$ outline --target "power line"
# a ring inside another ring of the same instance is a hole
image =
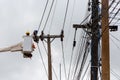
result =
[[[82,56],[83,47],[85,43],[85,39],[83,38],[81,42],[81,45],[79,47],[80,49],[78,53],[79,53],[76,59],[77,61],[75,67],[74,75],[73,76],[73,80],[74,80],[75,76],[75,75],[77,72],[78,67],[79,65],[80,59]],[[86,35],[84,31],[84,36],[83,37]],[[83,44],[82,45],[82,43],[83,43]]]
[[[117,3],[110,13],[112,13],[118,5],[120,2],[119,0]]]
[[[66,20],[68,11],[69,1],[70,0],[67,0],[66,10],[65,13],[63,25],[62,30],[64,30]]]
[[[81,25],[82,24],[90,17],[91,13],[89,14],[88,14],[86,18],[79,24]]]
[[[49,33],[49,35],[52,27],[52,25],[53,21],[56,8],[57,2],[57,0],[56,1],[54,7],[52,18],[50,25]]]
[[[53,0],[49,11],[45,24],[43,28],[43,32],[45,30],[47,23],[51,13],[54,1],[55,0]]]
[[[47,0],[44,11],[43,12],[42,17],[39,24],[38,30],[38,32],[40,28],[44,17],[45,13],[49,0]]]
[[[54,67],[53,67],[52,67],[54,74],[57,80],[58,80],[57,74],[56,73]],[[42,42],[43,46],[45,50],[47,56],[48,56],[47,51],[47,50],[43,41]],[[51,65],[53,66],[53,64]]]
[[[66,80],[67,80],[67,75],[66,71],[65,58],[64,50],[63,41],[61,43],[62,49],[62,53],[63,63],[65,75]]]
[[[72,63],[74,50],[74,46],[72,49],[72,54],[71,55],[69,68],[68,75],[68,80],[69,80],[70,74]]]
[[[75,70],[74,69],[73,80],[74,80],[75,76],[77,72],[78,67],[80,60],[80,59],[82,55],[83,47],[85,43],[85,39],[83,38],[82,39],[80,42],[81,43],[79,52],[77,53],[79,53],[76,59],[77,60],[76,64],[74,68]],[[83,37],[85,37],[86,35],[85,31],[83,35],[85,35]],[[80,53],[81,53],[81,54],[80,55]]]
[[[109,8],[112,6],[115,1],[116,0],[113,0],[109,6]]]
[[[38,44],[37,42],[37,44],[38,50],[42,61],[43,65],[44,68],[47,76],[48,76],[47,70],[45,66],[45,64],[41,53],[40,48]]]
[[[83,69],[84,66],[86,62],[88,56],[88,52],[87,52],[89,45],[88,39],[85,44],[85,47],[83,57],[80,68],[80,70],[78,74],[78,79],[80,79]]]
[[[82,78],[80,79],[83,80],[89,68],[90,64],[90,62],[89,62],[85,71]]]
[[[80,50],[77,50],[78,52],[75,52],[78,53],[78,55],[76,53],[75,59],[74,63],[73,61],[74,64],[72,65],[74,65],[72,71],[73,75],[72,73],[73,77],[72,75],[73,80],[74,80],[77,68],[76,67],[78,66],[76,60],[79,60],[78,59],[80,55],[81,56],[80,54],[79,56],[79,51]],[[78,47],[78,49],[79,49],[81,45],[82,45],[81,42],[82,44],[84,39],[82,38],[80,38],[78,42],[81,43],[77,45]],[[75,36],[74,34],[74,38],[75,40]],[[82,34],[80,35],[83,35],[83,31]],[[85,33],[84,32],[84,34],[85,34]]]
[[[120,76],[111,69],[111,73],[119,80],[120,80]]]
[[[72,9],[71,13],[70,24],[71,25],[67,25],[71,27],[71,28],[66,29],[68,30],[68,32],[72,31],[69,29],[73,28],[70,26],[72,25],[72,21],[74,12],[76,1],[77,0],[74,0]],[[68,34],[68,36],[66,38],[66,42],[68,42],[68,40],[70,36],[70,34]],[[66,43],[66,44],[67,44],[68,43]]]
[[[119,12],[120,10],[119,8],[118,10],[113,17],[109,23],[110,24]]]
[[[114,35],[110,34],[113,38],[120,42],[120,39],[116,38]]]
[[[120,48],[115,42],[112,38],[110,38],[111,40],[115,45],[119,50]]]
[[[71,68],[72,63],[73,59],[74,47],[76,46],[76,42],[75,37],[76,39],[76,33],[77,29],[75,29],[74,38],[72,50],[70,61],[69,69],[68,74],[68,80],[69,80],[69,79]]]

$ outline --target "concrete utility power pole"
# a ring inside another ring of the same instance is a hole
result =
[[[76,28],[82,28],[91,29],[90,33],[88,32],[87,31],[88,34],[91,38],[91,80],[98,80],[98,66],[99,68],[98,63],[98,45],[100,37],[99,30],[100,29],[99,24],[98,24],[100,19],[98,18],[100,18],[98,13],[99,7],[99,1],[97,0],[92,0],[92,17],[91,15],[92,20],[91,23],[90,23],[83,25],[74,24],[73,27]],[[90,1],[89,5],[91,3]]]
[[[99,35],[99,28],[100,30],[99,25],[98,23],[100,19],[99,18],[98,10],[99,8],[99,0],[92,0],[92,14],[91,18],[92,18],[91,33],[92,34],[91,39],[91,80],[98,80],[98,45],[100,36]]]

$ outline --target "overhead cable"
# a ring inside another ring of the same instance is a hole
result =
[[[66,20],[68,11],[69,1],[70,0],[67,0],[67,3],[65,13],[63,24],[62,30],[64,30]]]
[[[112,6],[115,1],[116,0],[113,0],[109,6],[108,10],[111,6]]]
[[[83,37],[82,40],[81,44],[79,48],[80,48],[78,53],[79,53],[76,59],[77,61],[75,67],[74,73],[73,76],[73,80],[75,79],[75,75],[76,75],[79,64],[82,54],[85,42],[85,39]],[[86,35],[85,31],[83,35],[85,35],[82,37],[86,36]]]
[[[71,68],[73,59],[74,47],[76,46],[76,42],[75,37],[76,39],[76,33],[77,29],[76,27],[74,35],[74,39],[72,49],[71,57],[70,58],[70,62],[68,74],[68,80],[69,80],[70,75],[71,71]]]
[[[53,63],[52,66],[53,72],[57,80],[58,80],[58,78],[54,68]],[[46,48],[44,42],[42,41],[43,46],[45,50],[47,57],[49,55],[47,53],[48,53]]]
[[[52,19],[50,24],[49,35],[52,27],[52,25],[53,21],[56,8],[57,2],[57,0],[56,0],[53,11]]]
[[[110,68],[111,73],[119,80],[120,80],[120,76],[111,69]]]
[[[86,74],[89,68],[90,64],[90,62],[89,62],[85,71],[82,78],[80,79],[83,80],[84,80]]]
[[[88,55],[89,52],[87,52],[89,45],[88,39],[85,44],[84,52],[81,64],[79,73],[78,74],[78,78],[79,80],[83,71],[83,69],[85,65]]]
[[[109,23],[110,24],[119,12],[120,10],[119,8],[118,10],[113,17]]]
[[[40,48],[38,44],[37,42],[37,44],[38,50],[42,61],[43,65],[44,68],[47,76],[48,77],[47,69],[46,69],[44,61],[41,53]]]
[[[51,13],[53,5],[55,0],[52,0],[52,3],[48,14],[45,24],[43,28],[43,32],[45,30],[47,23]]]
[[[119,0],[115,6],[110,13],[112,13],[118,5],[120,2],[120,0]]]
[[[73,66],[74,65],[72,69],[73,72],[71,73],[73,73],[72,76],[73,79],[71,80],[74,80],[77,68],[76,69],[77,64],[77,60],[78,58],[79,52],[78,49],[82,49],[80,48],[82,44],[80,43],[83,43],[83,38],[80,38],[78,42],[79,43],[78,46],[77,50],[78,52],[75,53],[77,53],[74,59],[74,60],[73,64],[74,62]],[[86,33],[82,31],[82,34],[80,35],[83,35],[83,33]]]
[[[116,44],[114,40],[111,38],[110,37],[111,40],[120,51],[120,46],[117,45],[119,44]]]
[[[119,39],[113,35],[111,34],[110,34],[113,38],[120,42],[120,39]]]
[[[64,68],[65,78],[67,80],[67,75],[66,70],[65,59],[65,55],[64,50],[63,41],[61,41],[62,51],[63,64]]]
[[[38,32],[40,28],[44,17],[45,13],[49,0],[47,0],[44,11],[43,12],[42,17],[39,24],[38,30]]]

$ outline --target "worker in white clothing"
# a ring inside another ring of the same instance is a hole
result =
[[[30,54],[34,51],[35,47],[35,44],[34,46],[32,39],[32,35],[31,37],[29,32],[26,32],[26,34],[24,37],[23,35],[24,41],[19,43],[15,45],[13,45],[9,47],[4,48],[0,48],[0,52],[5,52],[9,51],[14,52],[21,51],[23,55],[24,58],[31,58],[32,56],[32,54]]]

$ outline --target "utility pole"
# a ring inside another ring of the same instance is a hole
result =
[[[61,80],[61,62],[60,64],[60,80]]]
[[[98,25],[99,19],[98,11],[99,5],[99,1],[97,0],[92,0],[92,17],[91,15],[92,19],[91,32],[92,36],[91,37],[91,80],[98,80],[98,50],[99,36],[100,38],[99,33],[99,23]]]
[[[87,32],[88,34],[91,38],[91,80],[98,80],[98,66],[99,68],[98,63],[98,45],[100,37],[99,30],[100,28],[98,23],[100,19],[99,18],[98,10],[99,8],[99,1],[97,0],[92,0],[92,17],[91,15],[92,20],[91,23],[86,24],[82,25],[75,24],[74,23],[73,28],[83,28],[85,31],[85,27],[87,29],[91,29],[91,32],[89,32],[91,33]]]
[[[55,38],[61,38],[61,41],[63,41],[63,36],[64,38],[63,34],[63,30],[60,35],[51,35],[47,34],[49,35],[44,35],[43,31],[39,38],[43,41],[45,39],[47,39],[48,51],[48,80],[52,80],[52,68],[51,55],[51,43]],[[53,40],[51,40],[52,38]]]
[[[109,23],[108,16],[109,18],[108,12],[109,14],[108,10],[109,12],[108,4],[108,0],[102,0],[102,80],[110,80],[110,61],[109,56],[110,58],[109,49]]]

